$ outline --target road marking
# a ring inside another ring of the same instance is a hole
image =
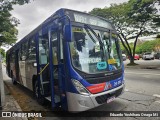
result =
[[[156,75],[160,76],[160,74],[156,74],[146,73],[142,73],[130,72],[124,72],[127,73],[131,74],[129,73],[133,74],[137,74],[148,75]]]
[[[153,94],[154,97],[156,97],[160,98],[160,95],[156,94]]]

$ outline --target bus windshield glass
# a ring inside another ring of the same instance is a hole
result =
[[[94,74],[108,71],[112,71],[120,69],[121,67],[120,49],[119,48],[117,35],[113,33],[109,33],[108,31],[104,31],[92,29],[91,27],[87,27],[83,26],[85,27],[72,27],[73,36],[72,41],[71,43],[70,41],[70,48],[72,63],[75,68],[86,73]]]

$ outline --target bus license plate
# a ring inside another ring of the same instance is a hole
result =
[[[112,102],[115,98],[115,96],[111,97],[107,99],[107,103],[108,103]]]

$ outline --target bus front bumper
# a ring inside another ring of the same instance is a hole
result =
[[[77,94],[69,92],[67,92],[67,97],[68,107],[68,111],[72,112],[76,112],[85,111],[101,105],[105,103],[107,103],[107,99],[110,97],[117,97],[123,93],[124,91],[125,84],[122,84],[122,85],[118,87],[111,90],[106,91],[101,93],[96,94],[92,94],[88,96],[86,95]]]

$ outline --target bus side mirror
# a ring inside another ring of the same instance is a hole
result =
[[[72,36],[72,29],[70,23],[69,25],[65,25],[64,30],[64,35],[65,39],[67,42],[71,42]]]

